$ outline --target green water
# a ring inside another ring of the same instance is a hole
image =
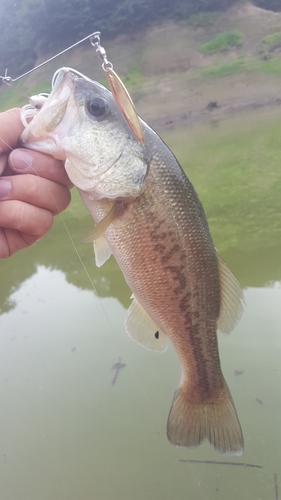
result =
[[[58,218],[51,232],[34,246],[0,263],[1,288],[0,293],[0,476],[1,500],[198,500],[276,500],[274,473],[281,485],[281,401],[280,396],[281,374],[280,364],[281,294],[281,111],[246,114],[226,121],[199,125],[182,130],[166,131],[163,137],[173,150],[196,187],[205,207],[216,246],[240,281],[245,291],[246,308],[242,319],[231,336],[219,338],[222,367],[233,396],[244,433],[245,451],[243,458],[222,457],[206,443],[195,450],[177,449],[168,443],[165,433],[166,421],[174,391],[179,381],[180,367],[172,346],[161,356],[146,350],[127,338],[123,325],[130,298],[130,292],[113,258],[100,269],[95,268],[92,247],[78,242],[80,237],[92,227],[92,222],[75,192],[70,208]],[[182,460],[206,460],[253,464],[262,468],[186,462]],[[115,373],[111,367],[120,357],[126,365],[120,372],[114,385],[110,385]],[[79,256],[71,242],[68,232],[75,243]]]

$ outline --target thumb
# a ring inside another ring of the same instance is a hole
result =
[[[21,122],[20,117],[20,108],[14,108],[7,111],[0,113],[0,155],[4,152],[10,152],[17,144],[20,136],[24,128]]]

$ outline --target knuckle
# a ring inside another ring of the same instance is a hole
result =
[[[9,217],[8,219],[10,227],[16,229],[20,229],[22,225],[25,220],[26,216],[25,204],[18,200],[14,200],[9,203]]]
[[[62,210],[65,210],[68,206],[71,200],[71,194],[68,188],[64,188],[64,195],[62,199]]]
[[[38,182],[38,177],[34,176],[35,175],[30,175],[28,179],[28,182],[26,186],[27,193],[31,200],[33,200],[36,198],[36,194],[38,197],[38,191],[39,187]]]
[[[39,211],[38,213],[39,217],[38,218],[37,224],[38,230],[36,231],[36,235],[40,238],[46,234],[52,226],[53,224],[53,216],[51,212],[47,210],[41,209],[39,215]]]
[[[57,197],[57,202],[54,213],[55,214],[61,213],[63,211],[67,208],[71,200],[71,196],[70,192],[68,188],[64,186],[60,186],[60,191],[58,196]]]

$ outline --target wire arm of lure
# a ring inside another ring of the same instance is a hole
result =
[[[5,75],[0,77],[4,83],[10,86],[18,80],[26,76],[83,42],[90,39],[91,45],[94,46],[99,57],[102,61],[102,67],[105,72],[107,80],[115,101],[127,124],[130,128],[139,142],[143,145],[145,144],[144,136],[142,126],[133,102],[126,88],[116,73],[114,72],[112,63],[108,61],[105,48],[100,45],[100,32],[94,32],[52,57],[18,77],[13,79],[9,76],[6,68]],[[30,104],[24,106],[22,120],[26,123],[27,118],[31,117],[41,109],[48,95],[42,94],[30,98],[17,89],[14,89],[29,99]],[[53,77],[53,82],[57,75],[57,71]]]
[[[99,37],[100,36],[100,32],[95,32],[91,34],[84,38],[67,48],[35,67],[18,77],[14,79],[11,78],[7,73],[7,68],[5,71],[5,75],[0,77],[4,83],[8,84],[8,85],[24,77],[43,66],[61,55],[85,41],[89,39],[94,38],[97,36]]]
[[[8,69],[6,68],[4,76],[0,76],[2,82],[11,87],[17,92],[24,96],[29,100],[29,104],[22,107],[21,114],[21,119],[25,127],[27,124],[27,119],[34,116],[42,107],[47,98],[49,94],[43,93],[29,97],[29,96],[13,86],[13,83],[24,77],[48,63],[61,55],[85,41],[100,36],[100,32],[94,32],[86,37],[67,48],[40,64],[25,73],[14,79],[8,76]]]

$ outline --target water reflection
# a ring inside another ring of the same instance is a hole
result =
[[[72,237],[76,243],[76,247],[79,252],[79,259],[73,247],[67,233],[63,233],[61,221],[56,221],[53,232],[32,248],[24,251],[20,254],[14,255],[11,259],[0,262],[1,281],[2,285],[0,289],[0,314],[14,307],[13,291],[17,289],[24,280],[36,272],[36,266],[45,266],[51,269],[57,269],[62,271],[66,277],[67,281],[84,290],[94,290],[99,297],[116,297],[124,307],[128,307],[130,302],[130,291],[113,257],[100,268],[96,268],[94,261],[93,249],[91,244],[87,245],[78,243],[81,232],[81,222],[78,228],[72,229]],[[231,247],[219,253],[240,281],[242,287],[263,287],[269,283],[281,281],[281,270],[280,245],[273,246],[262,246],[250,251],[244,251],[237,248]],[[92,224],[91,220],[83,225],[89,228]],[[82,214],[85,208],[81,206]]]
[[[249,499],[274,500],[274,473],[281,482],[278,467],[281,457],[280,418],[281,414],[280,385],[281,266],[279,234],[277,217],[271,222],[269,215],[264,230],[273,236],[264,238],[260,220],[247,233],[247,245],[244,238],[241,207],[233,207],[229,224],[211,218],[211,229],[218,239],[218,249],[245,288],[246,308],[241,322],[229,337],[219,336],[222,367],[234,399],[245,437],[245,455],[233,461],[261,465],[261,469],[190,463],[181,460],[232,460],[220,456],[206,444],[195,450],[181,450],[171,446],[165,436],[166,421],[172,398],[180,376],[179,362],[172,348],[160,356],[145,350],[128,338],[124,330],[124,320],[130,300],[130,290],[112,257],[100,270],[95,267],[92,246],[76,243],[92,226],[92,221],[74,193],[72,206],[62,217],[58,217],[52,231],[36,245],[0,263],[0,401],[0,463],[1,497],[5,500],[49,500],[128,499],[178,500],[195,499]],[[210,176],[208,169],[196,164],[192,176],[207,177],[208,191],[203,183],[196,185],[208,212],[212,212],[211,202],[220,205],[220,190],[225,177]],[[120,359],[126,365],[112,386],[113,367]],[[241,238],[230,244],[229,234],[233,228]],[[268,211],[272,202],[276,214],[275,198],[268,197]],[[65,224],[79,252],[79,257],[65,228]],[[165,140],[176,141],[172,132]],[[196,129],[191,139],[201,134]],[[213,133],[222,133],[218,126]],[[249,209],[245,201],[244,212]]]
[[[165,424],[171,400],[179,378],[179,364],[172,347],[162,355],[157,355],[142,348],[127,338],[123,326],[125,310],[116,298],[97,299],[93,291],[83,290],[68,282],[65,273],[38,265],[36,272],[10,295],[14,308],[0,316],[0,394],[2,411],[0,415],[1,441],[0,470],[3,498],[9,500],[66,499],[109,498],[122,499],[163,498],[169,500],[175,493],[178,499],[194,498],[203,499],[248,498],[275,499],[269,493],[273,488],[272,478],[280,461],[280,369],[281,282],[276,282],[266,288],[248,288],[245,292],[247,306],[240,324],[230,336],[219,338],[223,370],[236,403],[245,436],[245,455],[233,461],[260,465],[263,469],[212,466],[207,464],[185,463],[184,459],[199,460],[231,460],[220,456],[206,444],[195,450],[179,450],[168,444],[165,434]],[[112,387],[112,366],[120,357],[125,365],[122,375]]]

